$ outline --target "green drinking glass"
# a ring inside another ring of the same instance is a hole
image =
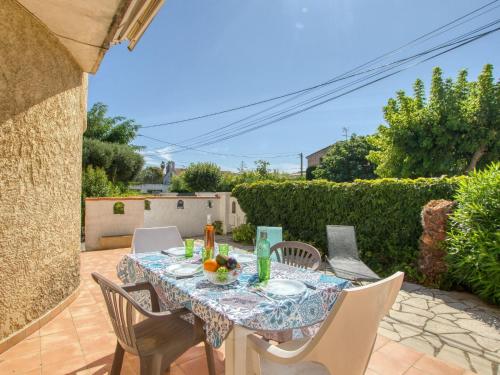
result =
[[[214,258],[213,257],[213,249],[211,248],[207,248],[203,247],[202,250],[202,262],[203,264],[206,260]]]
[[[227,244],[219,244],[218,249],[218,253],[222,255],[227,256],[229,255],[229,245]]]
[[[186,239],[185,242],[185,256],[186,258],[190,258],[193,257],[194,243],[194,239]]]

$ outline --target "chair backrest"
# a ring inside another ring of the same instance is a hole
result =
[[[378,282],[366,286],[343,290],[332,311],[324,322],[316,336],[311,339],[304,351],[303,360],[319,362],[326,366],[331,374],[354,375],[361,375],[365,373],[375,342],[380,321],[389,311],[394,302],[402,284],[404,276],[403,272],[398,272],[393,275]]]
[[[136,322],[140,309],[137,304],[129,294],[119,286],[103,276],[99,273],[93,272],[92,277],[99,285],[103,294],[113,328],[118,341],[125,350],[134,354],[138,353],[133,325]]]
[[[138,253],[158,251],[165,250],[170,248],[183,246],[182,238],[176,226],[170,226],[166,227],[142,228],[135,228],[132,243],[132,252]]]
[[[321,255],[318,250],[309,244],[296,241],[284,241],[276,244],[271,247],[271,255],[275,255],[278,262],[300,268],[304,268],[314,270],[318,269],[321,263]]]
[[[335,257],[350,258],[359,259],[358,249],[357,246],[355,233],[355,229],[353,226],[333,225],[327,225],[327,234],[329,258]]]

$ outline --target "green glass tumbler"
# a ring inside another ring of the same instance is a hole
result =
[[[202,250],[202,263],[209,259],[213,259],[214,258],[213,254],[213,250],[214,249],[210,248],[203,247]]]
[[[227,244],[219,244],[218,249],[218,253],[221,255],[228,256],[229,254],[229,245]]]
[[[186,239],[185,242],[185,256],[186,258],[190,258],[193,257],[194,243],[194,239]]]

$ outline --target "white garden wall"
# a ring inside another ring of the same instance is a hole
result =
[[[245,216],[238,204],[236,199],[230,196],[230,193],[199,193],[195,195],[180,195],[172,194],[164,196],[117,198],[87,198],[85,212],[85,244],[87,250],[95,250],[100,248],[99,239],[104,236],[132,235],[136,227],[176,226],[183,237],[202,235],[207,215],[211,213],[212,221],[220,220],[223,224],[224,233],[232,232],[232,228],[245,222]],[[125,207],[124,214],[114,214],[113,207],[116,202],[123,202]],[[150,210],[145,210],[145,200],[149,200]]]

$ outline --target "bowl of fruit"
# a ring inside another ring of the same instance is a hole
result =
[[[232,283],[236,281],[241,272],[241,267],[235,258],[222,255],[219,254],[215,259],[208,259],[203,263],[204,270],[204,274],[209,281],[214,284],[219,285],[227,285]]]

